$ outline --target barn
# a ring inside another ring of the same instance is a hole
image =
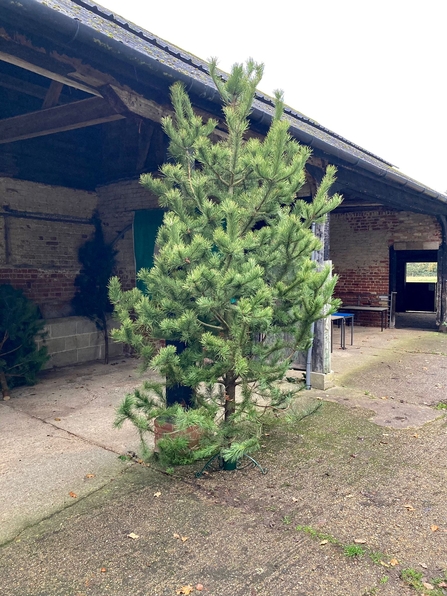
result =
[[[73,315],[74,280],[79,271],[78,249],[94,232],[93,214],[99,214],[105,238],[117,251],[117,271],[126,289],[134,286],[136,271],[147,263],[162,216],[157,200],[138,184],[141,172],[155,172],[166,158],[167,141],[160,124],[163,116],[170,113],[169,89],[174,81],[182,80],[199,115],[221,119],[221,106],[205,62],[88,0],[0,0],[2,19],[0,26],[0,281],[20,288],[40,306],[48,328],[49,366],[60,366],[102,358],[103,343],[92,322]],[[433,312],[440,330],[447,329],[447,197],[405,175],[388,162],[354,144],[292,108],[285,109],[292,136],[313,149],[307,169],[307,182],[300,195],[311,198],[328,163],[339,169],[334,190],[343,194],[345,200],[316,231],[323,242],[320,261],[331,261],[339,279],[336,292],[344,304],[357,307],[355,321],[363,325],[380,325],[382,310],[392,322],[394,312],[415,311]],[[330,324],[323,320],[317,324],[312,368],[316,382],[324,386],[324,376],[330,372]],[[259,93],[253,106],[250,134],[265,135],[274,112],[271,98]],[[434,263],[437,279],[416,284],[407,283],[407,263]],[[115,343],[111,354],[119,354],[122,347]],[[218,126],[216,136],[225,134],[224,126]]]

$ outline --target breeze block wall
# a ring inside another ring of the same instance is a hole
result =
[[[119,251],[116,258],[117,264],[116,274],[120,279],[124,289],[132,289],[135,285],[135,262],[132,225],[135,211],[155,209],[159,207],[157,197],[153,196],[140,184],[139,179],[118,182],[97,188],[98,208],[103,227],[106,242],[114,242],[114,247]]]
[[[386,306],[389,292],[389,248],[393,245],[395,249],[416,250],[430,250],[437,249],[441,240],[441,232],[439,224],[435,217],[417,213],[383,209],[379,209],[340,213],[331,213],[330,218],[330,253],[334,271],[339,277],[335,292],[336,297],[340,298],[344,304],[378,306]],[[380,315],[376,313],[356,313],[356,322],[362,325],[376,326],[380,324]]]
[[[24,291],[27,296],[38,304],[45,319],[71,315],[71,302],[74,292],[73,282],[79,270],[78,249],[91,235],[94,229],[89,220],[97,206],[97,198],[96,193],[8,178],[0,178],[0,284],[8,283]]]

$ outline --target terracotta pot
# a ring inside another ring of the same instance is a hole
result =
[[[179,437],[186,436],[189,440],[188,446],[192,449],[197,446],[201,437],[200,429],[196,426],[192,426],[182,431],[176,430],[175,420],[171,419],[165,420],[154,419],[154,452],[159,454],[158,441],[165,437],[165,435],[169,435],[172,437],[181,436]]]

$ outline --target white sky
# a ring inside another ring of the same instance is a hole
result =
[[[101,4],[177,46],[204,59],[216,56],[222,69],[228,72],[234,62],[244,62],[249,56],[265,64],[265,74],[259,88],[270,95],[277,87],[284,90],[287,104],[349,140],[391,162],[406,174],[441,192],[447,191],[446,145],[447,141],[447,59],[447,0],[278,0],[267,3],[242,0],[227,0],[220,2],[209,0],[98,0]]]

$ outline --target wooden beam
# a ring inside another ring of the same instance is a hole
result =
[[[113,85],[107,85],[100,88],[101,93],[114,108],[121,113],[125,112],[159,123],[165,115],[173,115],[173,110],[171,106],[165,105],[161,105],[138,94],[129,90],[123,89]]]
[[[93,86],[88,85],[76,80],[76,70],[75,66],[65,63],[50,56],[41,49],[33,49],[25,45],[22,45],[0,38],[0,60],[14,65],[29,71],[78,89],[94,95],[101,95]]]
[[[0,144],[13,142],[90,126],[124,118],[125,116],[119,113],[102,98],[94,97],[61,106],[54,107],[6,119],[0,120]]]
[[[146,98],[130,90],[121,88],[114,85],[107,85],[100,88],[102,95],[118,110],[127,111],[129,115],[142,117],[159,124],[164,116],[174,116],[174,110],[170,104],[159,104],[152,100]],[[216,119],[213,115],[201,109],[194,107],[194,112],[206,121],[209,119]],[[216,128],[212,135],[215,140],[224,139],[229,135],[224,131]]]
[[[56,106],[59,102],[60,97],[64,84],[58,81],[52,80],[50,84],[49,88],[43,102],[42,109],[50,108]]]

